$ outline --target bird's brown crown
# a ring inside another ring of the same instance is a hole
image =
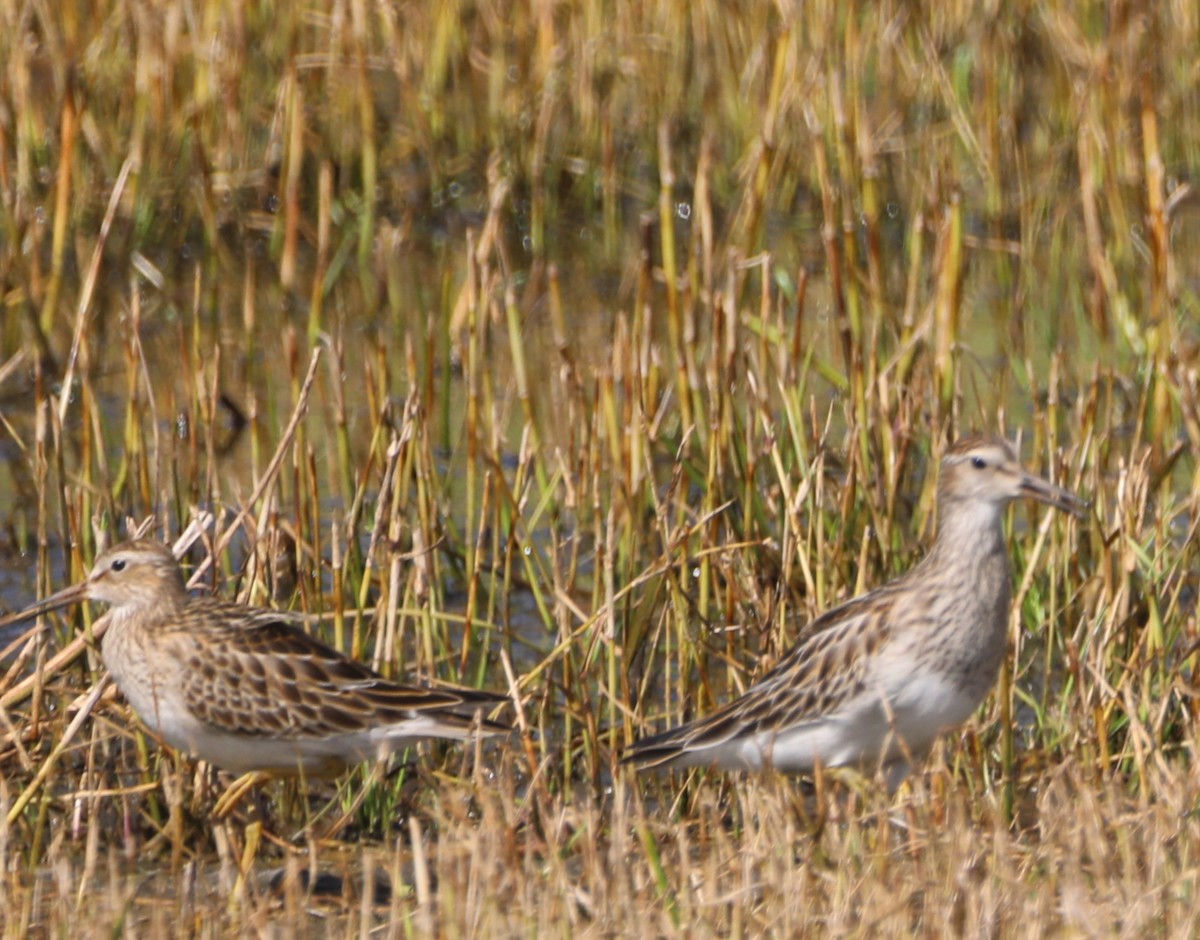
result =
[[[159,542],[150,540],[135,540],[118,544],[104,551],[96,560],[87,580],[87,596],[92,600],[104,602],[117,606],[155,604],[169,605],[178,603],[186,598],[186,587],[179,564],[167,546]]]

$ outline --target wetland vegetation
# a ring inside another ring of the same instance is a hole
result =
[[[152,742],[117,695],[88,698],[103,670],[89,642],[89,607],[0,638],[0,917],[4,935],[407,935],[1196,934],[1200,853],[1196,495],[1200,368],[1200,11],[1192,2],[901,3],[527,2],[9,2],[0,4],[0,591],[10,611],[82,577],[98,551],[149,516],[159,537],[194,536],[185,561],[197,588],[298,612],[318,635],[387,674],[512,692],[514,735],[502,745],[422,747],[380,778],[364,768],[337,781],[271,781],[223,820],[210,811],[227,781]],[[937,459],[952,439],[977,428],[1009,433],[1029,467],[1093,501],[1088,521],[1021,506],[1010,515],[1016,580],[1008,664],[988,701],[896,795],[853,773],[813,781],[715,772],[637,776],[616,761],[634,738],[712,710],[777,662],[807,618],[913,565],[933,533]]]

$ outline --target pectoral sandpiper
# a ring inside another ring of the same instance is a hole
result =
[[[136,712],[152,732],[169,745],[231,772],[330,774],[357,763],[381,759],[423,738],[461,739],[508,732],[509,727],[479,716],[507,699],[490,693],[449,687],[412,687],[394,683],[305,633],[279,612],[248,607],[216,598],[188,595],[179,564],[165,544],[141,539],[117,545],[100,554],[85,581],[59,592],[22,613],[28,617],[86,599],[108,604],[111,608],[97,624],[104,664]]]
[[[640,768],[705,766],[753,770],[771,767],[784,772],[811,772],[818,763],[826,767],[853,764],[882,770],[890,788],[898,786],[944,731],[962,723],[976,710],[995,682],[1005,651],[1010,602],[1010,566],[1002,528],[1002,511],[1013,499],[1028,497],[1080,516],[1087,505],[1079,497],[1023,470],[1010,443],[1001,438],[978,436],[960,441],[943,457],[938,495],[939,529],[932,548],[920,564],[896,580],[824,613],[804,628],[794,649],[746,693],[704,718],[636,742],[622,759]]]

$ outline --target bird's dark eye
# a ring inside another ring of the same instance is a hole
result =
[[[970,460],[972,466],[977,469],[984,469],[987,465],[986,461],[981,457],[977,456],[972,456]]]
[[[118,558],[113,561],[111,565],[111,569],[116,572],[119,572],[124,570],[126,566],[126,560]]]

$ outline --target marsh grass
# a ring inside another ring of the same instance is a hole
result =
[[[304,613],[313,630],[387,674],[510,689],[515,735],[502,746],[421,749],[392,770],[262,786],[226,821],[210,814],[225,781],[154,745],[111,690],[79,712],[102,672],[87,639],[93,611],[80,610],[5,643],[0,689],[0,899],[5,934],[297,932],[480,935],[998,934],[1196,932],[1196,442],[1200,429],[1195,360],[1200,215],[1190,181],[1199,166],[1198,15],[1189,3],[1004,5],[806,4],[319,4],[265,9],[208,3],[20,5],[0,9],[0,244],[4,529],[13,607],[83,575],[98,548],[147,515],[165,539],[194,526],[187,565],[199,587]],[[975,427],[1020,434],[1027,463],[1094,500],[1085,523],[1019,507],[1011,519],[1017,578],[1010,661],[992,698],[895,799],[854,773],[821,774],[815,782],[716,774],[634,777],[615,761],[637,735],[710,711],[778,660],[808,617],[914,564],[935,527],[936,462],[950,439]]]

